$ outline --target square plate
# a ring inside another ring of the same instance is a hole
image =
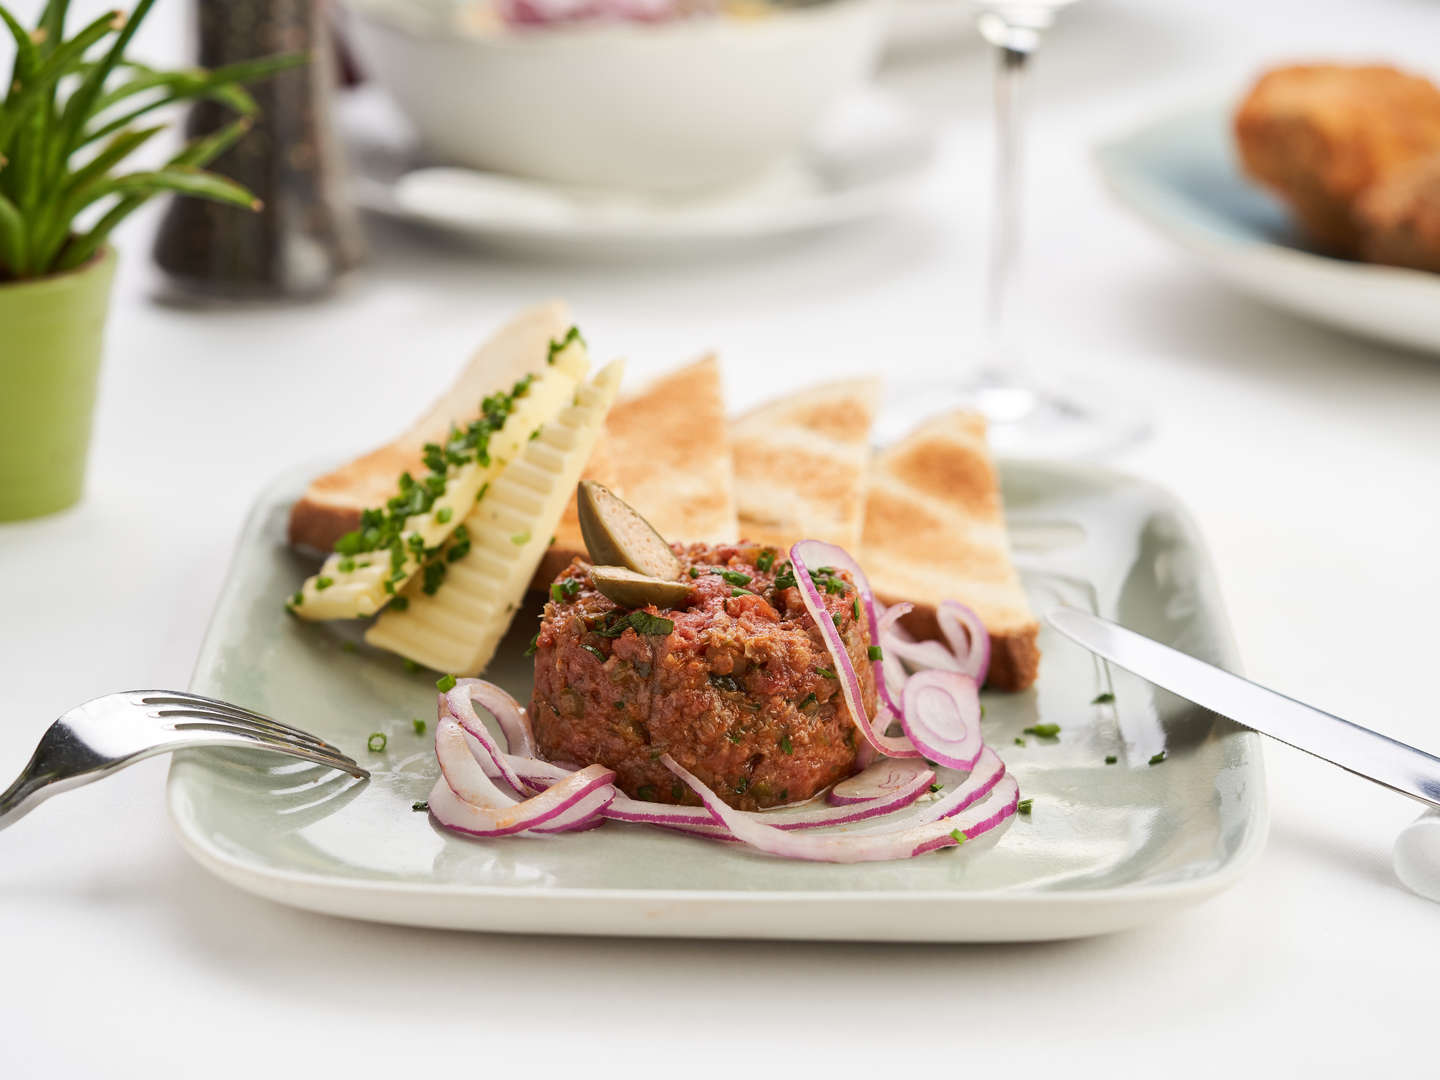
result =
[[[184,845],[202,864],[227,881],[271,899],[326,913],[423,926],[519,932],[910,941],[1041,940],[1106,932],[1141,923],[1214,894],[1233,882],[1263,847],[1267,814],[1258,736],[1102,663],[1053,633],[1042,631],[1042,674],[1036,689],[1020,694],[985,693],[985,729],[1035,807],[994,839],[902,862],[837,865],[790,862],[685,836],[615,823],[578,835],[477,841],[442,833],[410,805],[426,796],[437,772],[429,737],[415,734],[413,719],[434,717],[434,674],[408,671],[398,658],[366,648],[351,625],[303,623],[286,614],[281,603],[314,564],[283,545],[287,509],[314,469],[284,477],[264,494],[250,516],[198,662],[192,689],[282,717],[329,739],[373,769],[369,784],[261,754],[238,752],[177,755],[167,784],[170,810]],[[1104,615],[1206,660],[1234,669],[1235,657],[1213,578],[1193,525],[1171,497],[1146,482],[1091,468],[1009,463],[1001,468],[1013,544],[1035,610],[1066,602]],[[521,655],[539,608],[520,614],[488,676],[526,700],[531,668]],[[1015,741],[1025,727],[1041,722],[1061,724],[1059,739]],[[388,735],[384,753],[367,752],[367,737],[378,730]],[[1114,704],[1091,704],[1106,691],[1115,693]],[[1157,767],[1147,763],[1162,748],[1169,756]]]

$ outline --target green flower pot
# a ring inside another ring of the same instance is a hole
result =
[[[109,295],[116,259],[113,250],[106,248],[89,263],[74,272],[0,285],[0,522],[49,514],[73,505],[82,495]]]

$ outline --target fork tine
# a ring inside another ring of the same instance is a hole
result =
[[[352,759],[337,750],[323,748],[297,742],[248,727],[243,727],[230,722],[195,721],[172,725],[178,731],[208,731],[237,736],[253,743],[259,747],[269,749],[343,771],[359,779],[367,779],[370,774]]]
[[[155,716],[169,720],[178,718],[200,720],[233,725],[283,741],[288,741],[336,752],[340,752],[338,748],[308,733],[283,730],[239,715],[206,709],[162,708],[156,710]]]
[[[225,702],[196,695],[169,694],[165,695],[151,695],[141,699],[143,704],[155,706],[174,706],[206,711],[209,715],[218,714],[230,719],[246,721],[284,735],[289,735],[335,749],[334,745],[311,733],[263,714]],[[161,715],[179,715],[162,711]]]
[[[166,691],[148,693],[141,702],[148,705],[169,705],[195,707],[206,707],[225,712],[230,715],[266,725],[284,732],[322,742],[318,737],[297,727],[256,711],[221,700],[187,692]]]

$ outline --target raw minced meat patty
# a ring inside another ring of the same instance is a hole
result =
[[[530,715],[540,754],[555,762],[578,765],[600,763],[616,771],[620,788],[636,799],[671,803],[699,801],[657,760],[666,752],[737,809],[756,809],[806,800],[854,771],[859,739],[824,644],[804,606],[783,551],[744,544],[673,546],[683,566],[681,580],[692,585],[688,602],[676,608],[621,608],[593,588],[589,563],[579,557],[557,578],[535,642],[535,686]],[[866,712],[873,716],[875,701],[868,622],[848,576],[820,570],[821,592],[860,679]]]

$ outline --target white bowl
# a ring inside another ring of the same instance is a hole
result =
[[[434,156],[471,167],[573,185],[648,191],[676,191],[728,184],[749,178],[802,144],[824,109],[864,83],[883,41],[889,0],[830,0],[757,18],[718,16],[652,24],[615,24],[528,28],[483,35],[436,28],[423,19],[399,17],[394,0],[346,0],[352,39],[363,68],[389,92]]]

